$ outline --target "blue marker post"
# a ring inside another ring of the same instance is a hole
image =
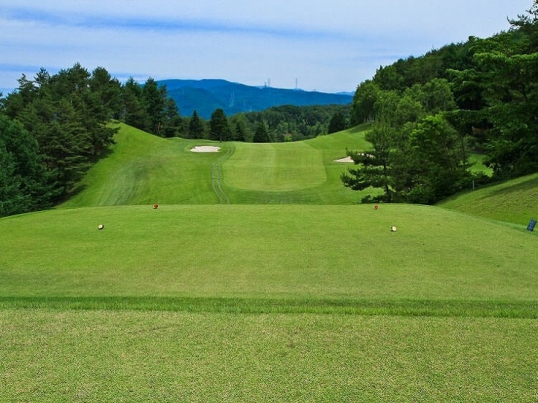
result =
[[[535,226],[536,226],[537,222],[535,219],[531,219],[530,223],[528,225],[527,230],[532,232],[533,231]]]

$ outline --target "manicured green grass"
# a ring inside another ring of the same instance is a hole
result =
[[[202,204],[218,203],[219,200],[212,189],[212,165],[227,151],[224,149],[222,153],[194,153],[189,150],[198,145],[220,145],[214,142],[201,140],[163,139],[122,124],[119,133],[115,136],[116,145],[112,147],[110,155],[97,163],[82,181],[78,193],[63,205],[67,207],[165,203]]]
[[[0,263],[0,296],[93,296],[226,297],[284,299],[465,300],[534,301],[538,294],[537,237],[526,231],[434,207],[405,205],[382,205],[378,211],[369,205],[347,206],[300,206],[222,205],[202,206],[162,205],[156,210],[148,206],[135,206],[65,209],[5,218],[0,221],[0,243],[3,247]],[[389,232],[390,225],[398,226],[397,233]],[[101,232],[96,227],[101,223],[106,227]]]
[[[471,167],[471,171],[477,173],[483,173],[491,177],[492,173],[493,175],[493,170],[484,164],[485,156],[480,154],[472,154],[469,159],[469,161],[472,165]]]
[[[345,156],[345,149],[367,149],[363,127],[299,143],[267,145],[158,138],[122,125],[113,153],[90,171],[77,195],[56,210],[0,218],[0,401],[64,402],[229,401],[467,401],[480,402],[503,401],[532,402],[537,400],[538,297],[537,232],[531,233],[505,209],[499,209],[500,218],[490,217],[494,205],[518,200],[523,205],[535,206],[536,176],[490,190],[472,201],[487,218],[438,207],[405,205],[356,205],[362,196],[343,187],[338,176],[350,165],[333,162]],[[195,145],[221,146],[220,153],[191,153]],[[470,203],[460,196],[458,207]]]
[[[235,153],[223,164],[225,189],[233,203],[262,204],[357,204],[370,190],[356,192],[344,187],[339,176],[353,164],[336,162],[336,160],[346,157],[346,149],[361,150],[368,148],[369,144],[363,137],[370,126],[364,125],[355,128],[298,143],[262,144],[237,144]]]
[[[454,196],[438,204],[441,207],[491,219],[496,220],[504,221],[526,226],[532,218],[538,219],[538,174],[534,174],[528,176],[522,177],[499,184],[489,186]]]
[[[22,310],[0,309],[0,338],[2,342],[0,369],[1,396],[3,401],[66,402],[93,402],[97,401],[136,402],[158,401],[163,402],[270,401],[279,402],[302,401],[324,402],[347,401],[490,402],[495,401],[534,402],[537,396],[536,354],[538,321],[525,319],[405,317],[303,314],[265,314],[257,315],[222,313],[150,312]]]
[[[364,137],[366,126],[303,142],[270,144],[258,144],[235,142],[220,143],[203,140],[164,139],[153,136],[120,123],[120,129],[110,155],[96,164],[83,180],[77,194],[65,203],[63,207],[74,207],[163,203],[170,204],[216,204],[220,203],[243,204],[356,204],[364,195],[343,187],[340,175],[350,164],[333,162],[345,156],[346,148],[359,149],[367,146]],[[189,151],[196,145],[209,145],[221,147],[220,153],[194,153]]]
[[[89,172],[82,182],[76,195],[62,206],[75,207],[164,203],[174,204],[356,204],[367,194],[380,192],[370,189],[360,192],[355,192],[343,186],[340,177],[352,164],[335,161],[346,156],[346,150],[366,150],[371,146],[364,138],[369,126],[365,125],[301,142],[264,144],[233,142],[218,143],[204,140],[164,139],[151,135],[120,123],[120,130],[115,139],[116,143],[108,157],[98,162]],[[220,153],[191,153],[191,149],[198,145],[209,145],[221,147]],[[473,156],[474,170],[485,170],[478,156]]]
[[[316,186],[323,184],[327,179],[323,163],[321,151],[314,149],[305,142],[295,142],[291,143],[250,144],[237,147],[235,153],[224,165],[225,185],[240,189],[263,191],[268,189],[276,191],[294,190]]]
[[[402,205],[358,206],[164,205],[155,210],[150,206],[120,206],[54,210],[0,219],[0,340],[0,395],[7,401],[380,401],[533,401],[538,393],[536,374],[537,358],[538,272],[535,254],[538,238],[522,229],[434,207]],[[397,225],[397,232],[390,232],[389,225]]]

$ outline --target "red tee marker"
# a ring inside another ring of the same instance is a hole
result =
[[[154,204],[153,207],[153,209],[157,209],[158,208],[158,204]]]
[[[376,210],[378,210],[379,206],[377,205],[375,205],[374,208]]]

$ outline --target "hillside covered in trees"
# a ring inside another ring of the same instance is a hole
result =
[[[261,142],[302,140],[367,122],[373,124],[367,140],[372,144],[371,150],[347,150],[356,164],[342,178],[344,185],[357,190],[373,187],[383,190],[379,196],[365,201],[432,203],[461,190],[491,179],[472,170],[471,155],[483,154],[497,181],[538,171],[538,6],[535,2],[532,8],[512,22],[509,30],[485,39],[471,37],[465,43],[450,44],[419,57],[409,57],[379,68],[374,77],[359,84],[351,105],[307,106],[280,106],[257,112],[241,113],[227,117],[223,108],[215,108],[208,122],[194,110],[190,117],[181,117],[176,102],[169,95],[166,87],[149,78],[141,85],[132,78],[122,84],[101,67],[90,72],[79,64],[52,75],[42,68],[32,79],[22,76],[17,90],[0,99],[0,216],[38,210],[52,206],[69,197],[76,185],[94,162],[107,154],[116,132],[107,124],[112,120],[118,120],[161,137],[206,138],[221,141],[231,140]]]
[[[509,30],[485,39],[470,37],[465,43],[451,44],[417,58],[410,57],[378,69],[374,77],[361,83],[356,90],[351,111],[351,125],[372,121],[372,129],[367,137],[373,148],[367,152],[347,150],[356,164],[342,179],[345,185],[357,190],[372,186],[383,190],[382,195],[369,201],[433,203],[459,191],[488,180],[483,174],[474,173],[469,158],[473,154],[484,154],[485,164],[493,170],[493,180],[499,181],[538,171],[538,3],[511,23]]]
[[[0,122],[0,158],[2,165],[0,176],[0,216],[36,210],[51,206],[65,199],[94,162],[105,155],[116,131],[107,125],[113,119],[119,119],[154,134],[171,137],[177,134],[181,119],[173,100],[167,97],[165,88],[159,88],[154,80],[149,78],[142,87],[131,79],[122,85],[103,68],[96,68],[91,74],[78,63],[71,68],[63,70],[52,76],[42,68],[31,81],[24,74],[19,81],[18,90],[1,99]]]
[[[348,105],[298,107],[290,106],[273,108],[267,111],[240,114],[229,119],[221,108],[215,109],[209,122],[198,116],[195,110],[190,118],[182,118],[174,99],[168,96],[167,86],[161,86],[150,77],[141,85],[131,78],[123,84],[109,74],[105,68],[99,67],[90,72],[78,63],[53,75],[42,69],[31,80],[22,74],[17,90],[0,99],[0,160],[2,164],[0,175],[0,216],[4,216],[47,208],[67,199],[91,165],[106,154],[113,141],[115,130],[107,124],[113,120],[123,121],[129,125],[161,137],[205,138],[222,141],[246,141],[263,142],[299,140],[342,129],[348,124],[344,117],[349,111]],[[336,126],[330,122],[334,115],[341,118]]]
[[[257,87],[217,79],[191,80],[170,79],[158,81],[159,86],[165,86],[170,97],[174,99],[182,115],[191,116],[195,110],[199,116],[208,120],[215,109],[222,109],[226,115],[231,116],[239,113],[258,112],[277,106],[286,105],[304,106],[323,105],[349,105],[352,99],[352,95],[324,93],[315,91],[305,91],[298,89],[287,89],[275,88],[268,85]]]

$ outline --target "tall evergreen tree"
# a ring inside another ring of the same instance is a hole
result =
[[[113,141],[113,137],[116,130],[107,126],[111,111],[103,105],[102,87],[93,82],[89,72],[77,63],[72,68],[61,70],[55,75],[51,76],[43,69],[38,72],[32,82],[24,77],[20,81],[20,90],[10,94],[5,101],[5,110],[11,117],[20,121],[37,142],[43,162],[49,171],[55,175],[55,193],[59,197],[66,196],[80,180],[90,166]],[[108,76],[104,69],[99,71],[98,75],[108,80]]]
[[[162,130],[164,137],[170,138],[171,137],[176,137],[180,136],[181,131],[183,122],[179,113],[177,105],[175,101],[171,98],[166,98],[164,102],[163,123],[163,130]]]
[[[372,149],[365,152],[349,151],[346,153],[353,159],[355,166],[348,169],[348,172],[341,175],[341,179],[345,186],[358,191],[366,189],[370,187],[383,189],[383,194],[375,197],[368,196],[363,199],[363,202],[377,201],[392,202],[394,197],[394,190],[392,173],[392,158],[394,154],[395,135],[394,130],[390,125],[376,122],[371,131],[367,133],[366,140],[372,144]]]
[[[213,140],[224,141],[229,141],[233,139],[232,133],[228,123],[228,121],[223,109],[217,108],[212,114],[209,123],[209,139]]]
[[[237,120],[235,124],[234,139],[234,140],[239,141],[246,141],[247,134],[246,129],[245,123],[241,120]]]
[[[271,142],[271,140],[265,124],[264,122],[259,122],[257,126],[254,134],[253,141],[255,143],[267,143]]]
[[[190,138],[196,138],[200,139],[205,138],[205,132],[204,125],[201,119],[198,115],[196,110],[194,110],[192,115],[189,121],[188,128],[188,133]]]
[[[37,141],[18,123],[13,121],[6,116],[0,116],[0,216],[22,213],[50,207],[53,202],[55,194],[53,188],[53,175],[47,171],[40,155]]]
[[[131,76],[123,86],[123,111],[122,116],[125,123],[131,126],[144,130],[149,126],[149,121],[147,113],[143,105],[142,94],[142,87]]]
[[[340,112],[335,112],[331,118],[330,123],[329,121],[328,132],[329,134],[337,132],[346,129],[347,124],[344,115]]]
[[[156,81],[152,78],[148,78],[143,87],[142,94],[143,104],[145,108],[148,119],[148,125],[144,130],[157,135],[162,135],[164,116],[164,105],[166,97],[166,90],[159,89]]]
[[[106,121],[109,119],[118,119],[121,117],[122,105],[122,101],[121,97],[122,87],[119,81],[111,76],[105,68],[99,67],[94,69],[90,78],[89,83],[90,92],[92,95],[92,106],[94,114],[98,114],[97,117],[100,121]]]
[[[230,118],[229,122],[230,128],[231,126],[234,141],[241,141],[245,142],[247,141],[251,141],[251,138],[249,128],[249,123],[244,113],[241,113],[234,115]]]
[[[505,179],[538,171],[538,5],[536,0],[528,12],[509,22],[513,25],[510,30],[485,39],[470,38],[468,47],[471,62],[458,69],[450,69],[460,109],[451,114],[451,120],[456,122],[464,130],[473,130],[477,142],[486,155],[486,162],[493,170],[495,179]]]
[[[3,122],[0,120],[0,205],[0,217],[1,217],[22,212],[19,208],[19,204],[26,201],[26,196],[20,193],[21,178],[16,171],[16,165],[13,154],[7,150],[5,142],[2,138],[3,127]]]

